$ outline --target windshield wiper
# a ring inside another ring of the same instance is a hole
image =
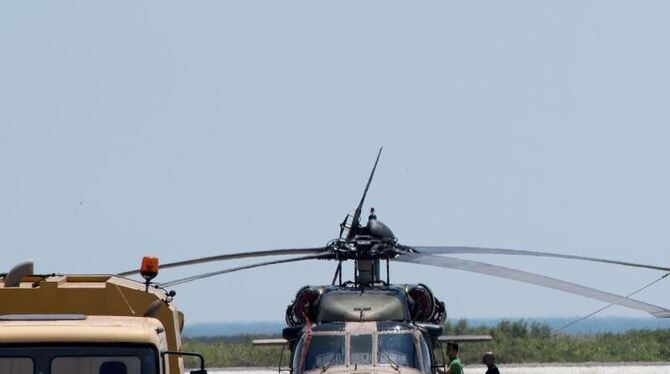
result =
[[[321,367],[321,373],[325,373],[334,361],[338,354],[339,353],[334,352],[330,359],[326,364]]]
[[[393,361],[387,353],[380,347],[379,348],[379,352],[382,353],[392,368],[397,371],[401,371],[399,369],[399,365]]]

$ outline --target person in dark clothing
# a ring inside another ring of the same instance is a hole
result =
[[[483,364],[487,365],[488,371],[487,369],[486,374],[500,374],[499,370],[495,364],[495,357],[493,353],[491,352],[486,352],[483,357],[482,360]]]

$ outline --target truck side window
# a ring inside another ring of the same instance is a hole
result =
[[[142,374],[141,362],[139,357],[131,356],[111,356],[107,357],[101,356],[90,356],[68,357],[55,357],[51,363],[51,374]]]

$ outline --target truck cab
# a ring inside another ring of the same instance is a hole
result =
[[[182,356],[200,356],[200,369],[190,373],[205,374],[204,363],[201,355],[181,351],[181,334],[184,318],[171,301],[174,294],[152,285],[113,275],[33,274],[32,265],[16,267],[7,274],[0,274],[0,373],[25,374],[180,374],[184,372]]]
[[[68,374],[72,373],[93,374],[158,374],[162,372],[160,352],[168,351],[165,330],[160,321],[152,318],[109,316],[89,316],[73,314],[19,314],[19,315],[0,315],[0,373],[27,374]]]

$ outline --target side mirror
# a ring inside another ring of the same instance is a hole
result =
[[[161,353],[163,360],[163,371],[165,371],[165,356],[168,355],[189,356],[198,357],[200,361],[200,369],[190,371],[189,374],[207,374],[207,370],[205,368],[205,363],[204,358],[201,354],[189,352],[171,351],[166,351]]]

